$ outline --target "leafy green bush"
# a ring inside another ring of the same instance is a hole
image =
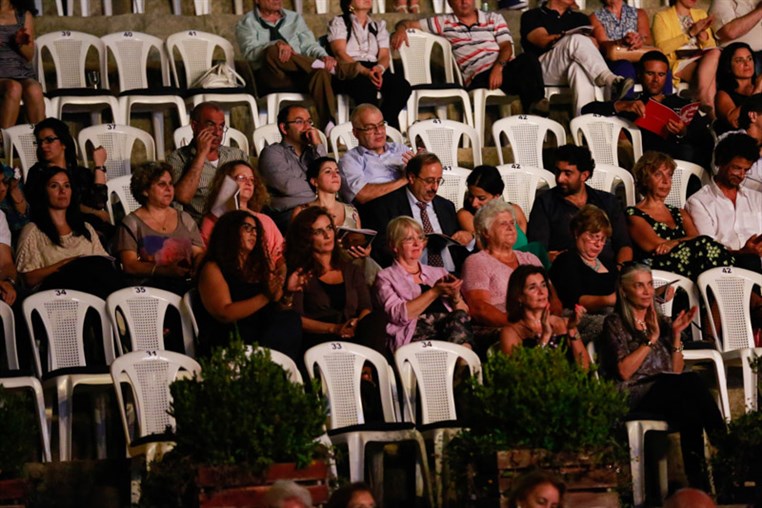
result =
[[[33,457],[37,428],[33,416],[33,407],[27,394],[16,392],[10,392],[0,385],[0,471],[3,475],[16,476],[20,471],[24,464]]]
[[[762,494],[762,413],[755,411],[743,415],[732,421],[729,425],[727,434],[719,437],[715,443],[717,452],[712,461],[716,490],[721,501],[729,503],[746,501],[744,489],[746,482],[753,481],[756,485],[756,496],[758,500]]]

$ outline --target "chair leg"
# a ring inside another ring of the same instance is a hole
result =
[[[349,454],[350,468],[350,483],[359,482],[364,480],[365,452],[365,444],[359,434],[356,434],[348,437],[347,442]]]
[[[56,391],[57,389],[57,395],[59,427],[59,461],[71,461],[72,445],[72,416],[73,390],[69,376],[63,376],[57,380]]]
[[[152,112],[152,124],[154,132],[154,136],[156,147],[157,159],[161,161],[165,159],[165,155],[164,124],[164,114],[163,110]]]
[[[749,362],[751,359],[752,350],[747,350],[742,353],[740,358],[742,366],[744,391],[746,413],[757,410],[757,391],[756,387],[757,381],[757,375],[751,368]]]
[[[182,15],[181,0],[173,0],[173,11],[174,15]]]
[[[640,421],[626,422],[626,427],[628,435],[628,440],[630,448],[630,462],[633,492],[633,503],[635,507],[639,507],[643,506],[645,499],[645,464],[643,454],[645,437]]]
[[[428,459],[424,440],[422,436],[418,435],[415,438],[419,448],[421,466],[423,470],[423,478],[429,504],[430,508],[436,506],[434,502],[434,495],[432,487],[431,475],[428,463]]]
[[[33,388],[35,400],[35,407],[38,413],[39,425],[40,423],[41,440],[43,452],[43,462],[52,462],[50,442],[50,423],[46,415],[46,408],[43,393],[39,385]]]
[[[434,472],[434,476],[435,498],[439,507],[443,506],[443,493],[444,489],[443,468],[443,459],[445,443],[445,431],[440,431],[435,434],[433,442],[434,462],[435,471]]]

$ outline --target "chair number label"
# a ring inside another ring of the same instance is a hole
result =
[[[451,166],[443,166],[443,171],[452,171],[453,167]]]
[[[71,37],[71,31],[62,31],[61,34],[62,37]]]
[[[521,169],[521,165],[517,163],[512,163],[510,167],[512,168],[510,169]]]
[[[733,273],[732,271],[732,267],[727,267],[727,266],[722,268],[722,273],[729,273],[727,274]]]
[[[427,348],[432,347],[432,345],[431,341],[422,341],[421,344],[422,344],[422,348]]]
[[[112,123],[110,123],[106,125],[107,130],[115,130],[116,128],[116,124]]]
[[[55,296],[60,296],[67,295],[67,293],[66,289],[59,289],[55,290]]]
[[[131,31],[127,31],[123,33],[123,37],[133,37],[133,33]]]
[[[442,123],[441,119],[436,118],[431,121],[435,124],[440,124]]]
[[[342,344],[337,342],[333,342],[335,343],[331,343],[331,349],[334,350],[339,350],[343,349]]]
[[[188,36],[195,37],[193,36],[197,36],[197,32],[192,30],[190,31],[188,31]]]
[[[528,120],[528,116],[526,115],[518,115],[518,119],[521,120]]]
[[[146,356],[151,357],[156,357],[158,356],[158,352],[154,350],[149,350],[145,351]]]
[[[146,291],[145,287],[135,287],[135,293],[138,294],[146,293]]]

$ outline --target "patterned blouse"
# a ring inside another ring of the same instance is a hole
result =
[[[622,4],[621,19],[619,19],[609,10],[603,7],[593,12],[604,28],[608,39],[612,41],[618,40],[624,37],[629,32],[638,32],[638,18],[637,9],[627,4]]]

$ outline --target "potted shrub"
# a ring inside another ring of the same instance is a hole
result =
[[[27,497],[27,486],[21,475],[24,464],[33,459],[36,448],[35,444],[37,428],[33,416],[33,408],[30,400],[25,393],[8,391],[0,384],[0,505],[8,501],[25,502]]]
[[[202,372],[200,378],[178,380],[170,386],[173,399],[172,413],[176,420],[175,447],[159,465],[151,465],[151,472],[144,485],[144,496],[149,506],[190,506],[194,497],[201,506],[215,506],[224,499],[227,506],[256,506],[256,498],[267,488],[262,485],[284,477],[303,479],[307,475],[316,473],[324,485],[318,490],[328,492],[325,484],[327,470],[323,462],[314,465],[313,460],[324,455],[315,439],[322,434],[326,416],[324,405],[317,395],[318,389],[307,390],[289,380],[280,366],[270,361],[268,351],[256,350],[248,354],[242,342],[234,341],[229,348],[216,350],[210,359],[200,361]]]
[[[468,478],[468,492],[461,492],[459,506],[498,506],[497,499],[506,497],[511,488],[514,478],[536,467],[554,471],[570,483],[572,492],[576,483],[600,487],[602,491],[618,484],[617,471],[626,454],[619,446],[612,431],[628,411],[626,397],[613,383],[597,379],[569,360],[564,350],[517,348],[510,356],[499,354],[491,356],[483,366],[483,385],[472,379],[465,400],[468,417],[468,428],[447,449],[454,477]],[[476,502],[482,499],[493,499],[491,503]]]

